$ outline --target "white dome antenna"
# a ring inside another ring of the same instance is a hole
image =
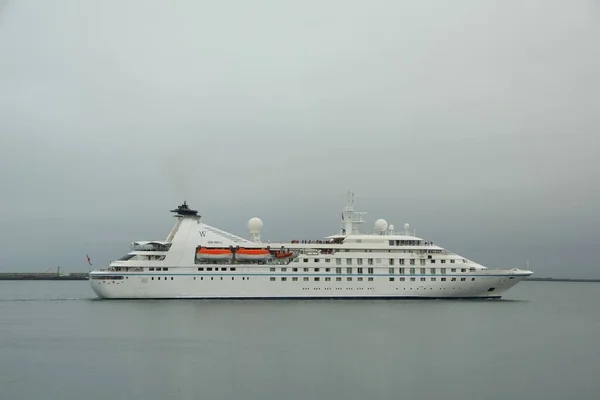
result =
[[[410,227],[410,224],[408,223],[406,223],[404,224],[405,234],[408,235],[408,231]]]
[[[394,234],[394,226],[395,225],[391,224],[388,226],[388,230],[390,234]]]
[[[247,226],[253,238],[254,243],[255,242],[260,242],[260,234],[263,227],[263,222],[260,218],[256,217],[253,217],[248,221]]]
[[[388,224],[386,220],[382,219],[379,219],[375,221],[375,225],[374,228],[377,233],[382,234],[387,230],[388,226]]]

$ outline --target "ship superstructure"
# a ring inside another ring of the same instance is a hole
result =
[[[133,241],[130,253],[110,263],[109,268],[92,271],[90,275],[91,286],[99,297],[108,299],[173,298],[266,299],[343,298],[498,298],[518,282],[531,275],[531,271],[515,269],[492,270],[415,235],[407,223],[399,233],[382,218],[375,221],[373,233],[360,233],[359,226],[365,222],[363,213],[355,211],[354,194],[349,193],[347,204],[342,213],[339,233],[322,239],[264,243],[261,239],[262,219],[251,218],[247,225],[252,239],[243,238],[204,223],[197,210],[190,209],[186,202],[172,210],[177,220],[165,241]]]

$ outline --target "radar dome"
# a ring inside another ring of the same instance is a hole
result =
[[[260,233],[261,230],[263,226],[263,223],[261,219],[256,217],[253,217],[248,221],[247,226],[250,232],[251,233],[255,234]]]
[[[409,223],[405,223],[404,225],[404,229],[407,230],[411,227],[410,226]]]
[[[390,231],[394,231],[394,225],[389,225],[389,227],[388,227]]]
[[[383,219],[379,219],[375,221],[375,231],[380,232],[384,232],[387,228],[388,226],[387,221],[386,221]]]

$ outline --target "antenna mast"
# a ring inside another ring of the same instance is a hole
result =
[[[355,202],[354,193],[349,191],[347,197],[347,204],[343,211],[342,216],[341,233],[346,235],[355,234],[359,233],[357,226],[365,222],[363,216],[366,215],[366,212],[359,212],[355,211],[354,206]]]

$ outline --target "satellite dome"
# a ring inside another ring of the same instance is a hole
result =
[[[386,221],[383,219],[379,219],[375,221],[375,231],[380,232],[384,232],[387,228],[388,226],[387,221]]]
[[[409,223],[405,223],[404,225],[404,229],[407,230],[411,227],[410,226]]]
[[[263,226],[263,223],[261,219],[257,217],[253,217],[248,221],[247,226],[250,232],[251,233],[256,234],[260,233],[261,230]]]
[[[394,225],[390,224],[388,228],[390,231],[394,231]]]

